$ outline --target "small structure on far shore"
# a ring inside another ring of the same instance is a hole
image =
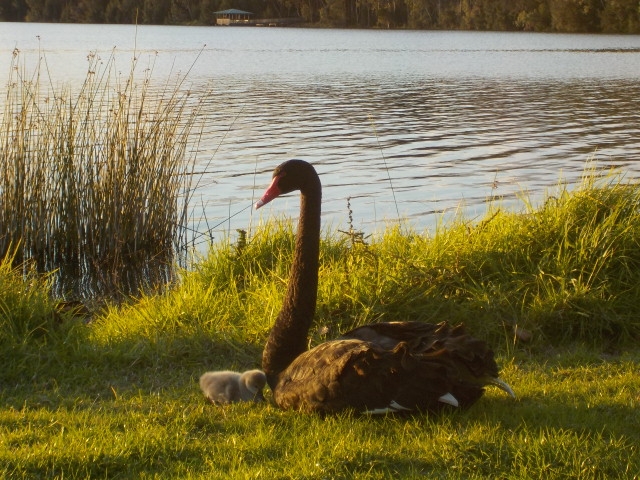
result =
[[[254,13],[242,10],[236,9],[228,9],[214,12],[216,19],[216,25],[250,25],[254,24],[251,21]]]

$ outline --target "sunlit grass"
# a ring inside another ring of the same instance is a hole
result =
[[[24,272],[14,267],[14,261],[15,249],[6,252],[4,258],[0,258],[0,318],[0,345],[16,346],[30,342],[35,338],[39,338],[51,333],[56,319],[54,315],[55,309],[54,302],[49,293],[51,283],[48,278],[37,274],[33,271]]]
[[[206,370],[259,368],[262,347],[281,304],[291,262],[295,225],[287,220],[262,225],[245,244],[218,243],[168,290],[158,294],[142,294],[127,303],[104,307],[87,322],[49,299],[50,282],[36,275],[27,279],[9,258],[0,266],[0,340],[0,475],[9,478],[503,478],[638,478],[640,474],[640,375],[640,322],[640,222],[638,217],[639,187],[616,176],[590,176],[572,193],[561,188],[538,207],[526,204],[523,213],[504,212],[497,204],[478,224],[459,218],[430,235],[392,228],[364,242],[336,232],[323,233],[317,320],[311,332],[311,345],[363,322],[400,319],[464,322],[470,331],[494,345],[504,378],[518,394],[516,401],[493,388],[469,411],[452,411],[436,416],[370,418],[346,415],[325,418],[280,411],[268,404],[245,404],[217,407],[207,404],[197,385],[198,376]],[[516,326],[529,333],[528,337],[515,335]]]
[[[563,365],[562,355],[573,355],[570,349],[548,361],[521,359],[507,367],[504,375],[519,391],[519,400],[513,401],[493,391],[469,411],[448,413],[440,417],[420,416],[409,418],[322,417],[279,411],[269,405],[244,404],[218,408],[205,403],[193,378],[185,377],[180,386],[153,389],[131,388],[117,394],[105,386],[104,396],[84,395],[64,396],[54,390],[29,394],[18,399],[5,394],[1,413],[0,472],[10,477],[127,478],[159,475],[164,478],[347,478],[633,478],[640,473],[638,402],[639,379],[637,373],[638,357],[625,356],[612,363],[582,352],[580,364]]]

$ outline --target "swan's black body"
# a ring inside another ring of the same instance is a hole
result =
[[[301,208],[293,262],[286,297],[265,346],[262,365],[276,404],[282,408],[313,412],[331,413],[348,410],[366,413],[437,411],[445,404],[468,407],[483,395],[485,385],[494,384],[513,395],[511,389],[498,378],[498,369],[491,350],[486,343],[465,334],[462,326],[452,328],[444,323],[436,325],[419,322],[397,322],[373,324],[355,329],[338,338],[307,351],[308,333],[315,312],[318,277],[320,226],[321,184],[315,170],[309,163],[299,160],[291,160],[278,166],[274,172],[272,183],[256,206],[260,207],[279,195],[297,190],[301,191]]]

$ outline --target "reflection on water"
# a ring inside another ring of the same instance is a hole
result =
[[[351,198],[354,226],[369,232],[397,219],[399,213],[418,228],[432,228],[440,212],[451,212],[463,205],[470,216],[482,214],[487,198],[503,197],[508,205],[521,191],[530,191],[535,199],[563,179],[574,183],[592,157],[600,167],[621,166],[634,178],[639,173],[640,139],[640,37],[462,32],[393,32],[336,30],[175,27],[143,27],[113,26],[5,24],[0,29],[0,65],[8,65],[13,48],[20,47],[22,57],[36,59],[44,48],[52,78],[80,84],[86,75],[88,50],[98,50],[106,57],[116,45],[122,70],[126,73],[134,49],[141,66],[154,64],[152,79],[162,86],[165,78],[189,71],[185,87],[191,90],[194,101],[202,101],[202,135],[198,143],[198,187],[192,207],[200,231],[224,221],[214,233],[249,227],[251,210],[247,209],[226,223],[224,219],[248,206],[269,182],[271,170],[280,162],[297,156],[315,163],[323,179],[324,221],[338,227],[347,221],[347,198]],[[261,215],[284,211],[295,215],[298,199],[291,195],[288,200],[270,204]]]
[[[425,80],[391,84],[382,82],[353,82],[338,87],[322,84],[281,83],[274,85],[258,82],[238,93],[229,89],[224,101],[218,103],[206,136],[213,140],[203,158],[216,154],[209,168],[213,178],[232,177],[231,188],[219,181],[209,200],[213,204],[220,191],[235,207],[251,199],[256,162],[259,187],[268,183],[268,171],[283,159],[297,156],[314,162],[323,178],[325,216],[338,223],[346,221],[348,196],[359,228],[371,231],[374,223],[397,218],[394,196],[400,213],[420,228],[434,225],[433,213],[466,205],[471,213],[482,213],[485,199],[494,196],[512,199],[524,190],[539,193],[565,179],[572,182],[579,177],[589,159],[596,158],[600,167],[621,166],[633,173],[638,171],[640,104],[640,85],[630,81],[598,82],[476,81]],[[289,206],[289,213],[295,213],[297,201],[294,197]],[[273,211],[282,211],[282,204],[273,204]],[[221,219],[229,213],[223,208]]]

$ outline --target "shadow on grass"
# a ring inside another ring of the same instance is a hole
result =
[[[9,461],[4,467],[4,471],[18,473],[23,478],[90,478],[142,478],[146,475],[158,475],[162,478],[181,478],[188,472],[192,474],[202,472],[202,451],[197,447],[185,446],[179,451],[165,447],[157,449],[152,456],[145,452],[134,449],[114,454],[102,453],[80,458],[58,452],[44,457],[40,456],[33,456],[29,459],[16,462]]]
[[[185,334],[155,338],[126,339],[105,345],[88,342],[84,339],[75,344],[38,345],[34,343],[3,350],[0,357],[4,364],[0,372],[0,404],[17,408],[32,407],[44,407],[53,408],[75,402],[79,398],[91,398],[98,401],[141,392],[146,394],[161,393],[171,390],[198,389],[198,377],[207,370],[243,370],[260,367],[262,345],[248,344],[231,339],[215,339],[201,335]]]
[[[603,435],[607,437],[631,439],[635,442],[640,442],[640,419],[636,407],[617,404],[612,401],[578,396],[573,397],[568,395],[557,395],[552,398],[541,395],[524,396],[515,401],[507,398],[486,398],[474,406],[467,414],[479,421],[485,421],[517,434],[520,430],[558,430],[573,432],[577,435]],[[469,421],[469,416],[458,420],[460,426]]]

